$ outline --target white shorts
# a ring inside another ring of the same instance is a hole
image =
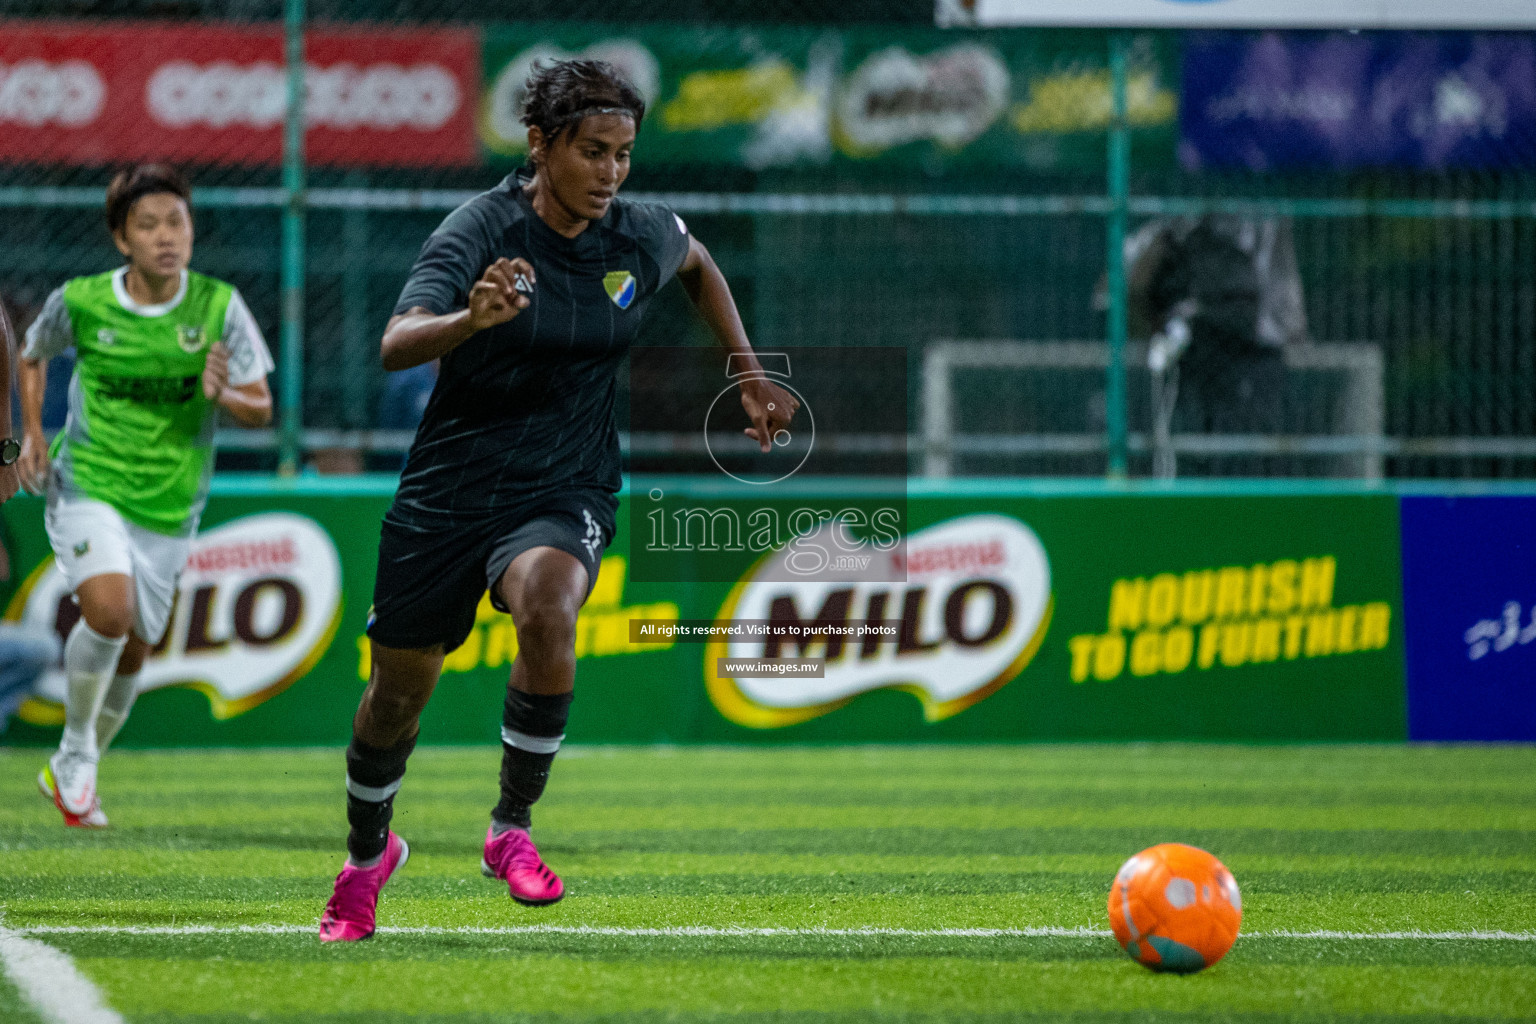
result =
[[[57,564],[73,593],[88,578],[106,574],[130,575],[134,582],[135,604],[134,633],[153,646],[163,638],[171,612],[179,578],[189,556],[192,538],[168,536],[126,521],[116,509],[103,502],[79,496],[65,496],[50,490],[45,516],[45,526]]]

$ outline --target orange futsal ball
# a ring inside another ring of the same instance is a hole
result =
[[[1109,919],[1116,939],[1133,959],[1152,970],[1190,974],[1215,964],[1228,952],[1237,937],[1241,920],[1241,897],[1233,875],[1216,857],[1201,849],[1178,843],[1164,843],[1149,848],[1128,859],[1115,876],[1108,902]]]

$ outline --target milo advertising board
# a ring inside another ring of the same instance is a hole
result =
[[[339,638],[367,608],[368,596],[357,575],[377,545],[365,525],[386,507],[382,498],[312,494],[289,488],[288,494],[221,495],[210,504],[182,575],[166,635],[148,654],[140,680],[140,700],[120,740],[126,745],[205,745],[329,742],[335,731],[329,720],[358,696],[335,684],[356,659],[340,657]],[[80,615],[54,563],[42,527],[42,501],[20,496],[2,509],[12,571],[3,618],[64,637]],[[56,735],[63,718],[64,677],[58,667],[45,675],[2,739],[18,743]]]
[[[733,590],[717,615],[717,621],[765,620],[762,640],[748,635],[715,640],[706,649],[704,673],[711,700],[724,717],[741,726],[770,729],[793,725],[840,710],[864,693],[893,688],[917,698],[925,721],[938,722],[960,714],[1020,675],[1039,649],[1049,628],[1053,601],[1048,557],[1037,536],[1020,521],[999,514],[962,516],[909,534],[904,550],[889,553],[896,572],[877,582],[784,583],[774,568],[782,554],[766,560]],[[820,655],[820,678],[732,674],[736,663],[756,658],[770,661]],[[887,629],[857,628],[860,623],[892,623]]]
[[[799,645],[772,636],[715,641],[702,668],[720,719],[753,731],[813,739],[996,739],[1142,738],[1401,739],[1405,729],[1396,502],[1392,497],[978,497],[909,497],[905,585],[786,584],[744,579],[721,603],[716,617],[786,622],[807,632],[827,623],[892,620],[895,634],[852,642],[830,632],[827,640]],[[730,678],[717,670],[754,657],[819,655],[825,660],[822,679]],[[716,726],[709,738],[738,735]]]
[[[342,612],[340,559],[329,534],[312,519],[275,510],[246,516],[207,530],[197,538],[182,577],[166,633],[148,655],[140,682],[141,692],[182,685],[205,695],[213,718],[227,721],[265,702],[308,673],[333,640]],[[49,558],[35,569],[13,597],[10,617],[28,626],[66,636],[80,615],[63,575]],[[66,678],[55,668],[40,679],[28,717],[37,722],[61,722]]]
[[[903,544],[870,546],[867,557],[889,563],[851,577],[798,581],[775,564],[791,556],[790,544],[756,559],[733,581],[654,582],[635,576],[629,531],[621,528],[577,628],[578,684],[569,735],[576,742],[804,742],[1131,739],[1384,740],[1406,736],[1397,500],[1389,495],[1264,496],[1095,494],[1032,496],[1023,487],[909,493]],[[343,744],[368,671],[366,624],[380,519],[389,499],[388,481],[331,492],[322,481],[268,492],[220,481],[183,579],[172,628],[146,664],[142,696],[120,742],[128,745]],[[486,602],[470,639],[449,657],[423,726],[426,742],[495,742],[506,675],[517,650],[516,630]],[[73,607],[51,567],[37,500],[17,499],[2,508],[14,568],[4,617],[63,632],[73,623]],[[61,679],[50,674],[3,738],[10,743],[52,743],[57,735]],[[807,534],[796,539],[802,552],[819,542]]]
[[[525,82],[537,61],[581,56],[611,62],[628,76],[648,104],[638,148],[648,161],[738,165],[756,169],[874,160],[1091,171],[1102,167],[1113,106],[1105,35],[1081,30],[964,32],[928,29],[609,25],[562,22],[489,26],[483,41],[485,89],[479,119],[480,141],[489,156],[521,158],[526,151],[526,127],[520,122]],[[1131,41],[1128,111],[1139,163],[1173,164],[1177,128],[1179,62],[1174,38],[1143,32]]]

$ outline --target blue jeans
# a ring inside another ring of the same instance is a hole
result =
[[[4,732],[9,718],[32,692],[35,682],[44,670],[58,663],[61,651],[60,643],[52,633],[12,622],[0,622],[0,733]]]

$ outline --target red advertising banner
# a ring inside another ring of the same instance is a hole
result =
[[[0,162],[103,164],[152,159],[222,164],[275,164],[281,161],[286,85],[280,27],[201,26],[146,22],[93,26],[71,23],[0,21]],[[352,27],[311,30],[306,37],[306,156],[315,165],[442,166],[474,164],[479,158],[473,119],[480,88],[479,39],[472,30],[402,30]]]

